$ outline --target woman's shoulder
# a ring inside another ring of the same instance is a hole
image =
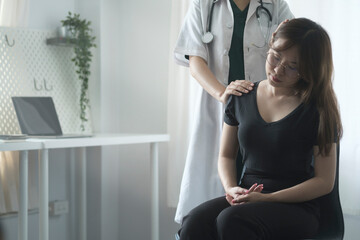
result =
[[[248,104],[252,102],[254,98],[255,96],[256,98],[256,93],[259,85],[261,81],[257,81],[259,82],[254,82],[253,90],[252,90],[248,93],[244,93],[240,96],[232,95],[230,95],[228,102],[229,103],[233,105],[237,105],[240,106],[244,104]]]

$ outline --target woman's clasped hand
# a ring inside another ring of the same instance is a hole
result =
[[[238,186],[230,188],[226,193],[226,198],[230,205],[236,205],[241,204],[252,201],[259,201],[265,197],[261,193],[263,189],[263,184],[259,184],[255,183],[248,189],[242,188]]]

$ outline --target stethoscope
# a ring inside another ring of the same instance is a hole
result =
[[[260,19],[261,17],[260,13],[262,12],[260,11],[264,11],[268,18],[268,22],[267,33],[265,34],[263,34],[265,41],[264,47],[266,43],[270,33],[270,28],[272,21],[272,16],[269,10],[263,6],[263,1],[261,0],[259,0],[260,5],[256,8],[256,16],[262,33],[264,33]],[[203,43],[207,44],[213,41],[214,36],[211,32],[211,27],[213,11],[215,3],[219,1],[220,0],[213,0],[210,11],[210,15],[206,30],[206,32],[202,37],[202,39]],[[254,43],[253,45],[260,48],[262,47],[256,46]]]

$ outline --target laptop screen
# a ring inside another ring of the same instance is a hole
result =
[[[51,97],[12,97],[13,102],[20,127],[23,134],[32,135],[54,136],[58,135],[62,135],[60,123],[56,112],[54,103]]]

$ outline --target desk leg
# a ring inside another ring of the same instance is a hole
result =
[[[151,187],[152,191],[151,212],[151,240],[159,240],[159,169],[158,148],[158,143],[151,143],[150,148],[151,157],[150,161],[151,175]]]
[[[28,238],[28,151],[21,151],[20,154],[19,175],[19,200],[20,198],[19,206],[18,227],[18,239],[21,240],[27,240]]]
[[[39,152],[39,239],[42,240],[48,240],[49,238],[49,209],[48,204],[49,200],[48,173],[48,149],[44,149],[40,151]]]
[[[86,240],[87,238],[87,224],[86,226],[87,220],[86,208],[87,206],[86,197],[87,193],[86,188],[87,187],[86,182],[86,167],[87,169],[86,160],[86,147],[81,147],[83,148],[79,148],[80,166],[80,181],[79,198],[80,202],[79,206],[80,206],[79,212],[80,218],[79,217],[80,223],[79,222],[80,232],[80,240]]]

